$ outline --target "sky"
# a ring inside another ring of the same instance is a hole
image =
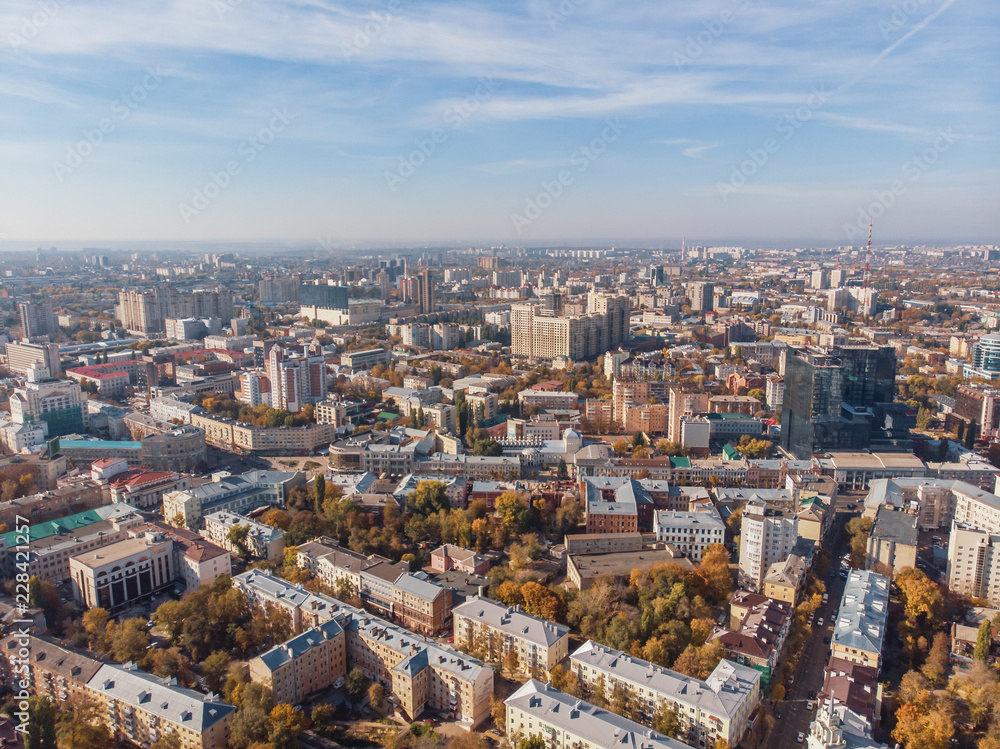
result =
[[[642,238],[668,243],[815,242],[830,245],[863,245],[872,218],[876,243],[1000,243],[1000,156],[998,122],[1000,5],[989,0],[630,0],[439,0],[376,0],[370,3],[269,0],[3,0],[0,4],[0,252],[37,241],[240,240],[287,239],[323,246],[358,240],[536,243],[563,239],[619,241]]]

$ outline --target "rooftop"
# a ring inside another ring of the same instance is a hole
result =
[[[569,635],[569,628],[523,612],[517,607],[508,607],[486,598],[477,597],[470,600],[453,610],[455,617],[460,615],[534,644],[550,647],[562,638]]]

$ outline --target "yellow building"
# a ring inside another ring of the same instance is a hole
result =
[[[271,688],[274,703],[298,704],[308,696],[327,688],[346,675],[345,633],[339,623],[333,618],[289,640],[248,662],[251,680]]]

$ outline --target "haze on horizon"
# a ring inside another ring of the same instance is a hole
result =
[[[704,3],[638,2],[625,6],[600,0],[533,0],[508,4],[390,0],[373,3],[303,3],[255,0],[104,1],[18,0],[0,8],[0,55],[6,74],[0,84],[0,251],[20,249],[34,241],[257,240],[275,238],[308,245],[378,238],[403,242],[481,240],[529,244],[570,239],[664,237],[667,246],[706,238],[861,245],[868,215],[875,216],[880,242],[997,242],[999,222],[997,9],[971,0],[882,0],[854,8],[839,2],[728,0]]]

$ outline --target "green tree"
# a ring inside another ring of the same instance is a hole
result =
[[[976,643],[973,652],[973,660],[983,663],[987,663],[992,639],[992,631],[991,624],[989,620],[984,619],[978,630]]]
[[[368,687],[368,679],[360,669],[355,667],[346,676],[343,689],[345,696],[350,703],[356,705],[360,703],[363,698]]]
[[[566,463],[564,459],[560,458],[557,471],[557,476],[559,480],[565,480],[569,478],[568,468]]]
[[[314,494],[314,500],[315,512],[322,515],[324,502],[326,497],[326,484],[325,477],[321,473],[316,475],[313,486]]]
[[[54,703],[46,697],[36,697],[29,697],[28,706],[28,730],[23,736],[25,749],[57,749],[56,730],[56,712]]]
[[[473,446],[473,454],[476,456],[499,457],[503,455],[503,448],[499,443],[491,438],[477,440]]]
[[[411,494],[408,502],[411,512],[417,515],[429,516],[437,515],[440,511],[450,511],[450,503],[447,497],[444,483],[437,481],[421,481]]]
[[[533,735],[521,739],[519,743],[519,749],[546,749],[546,742],[541,736],[533,734]]]
[[[242,561],[247,562],[251,556],[251,551],[247,543],[247,538],[249,534],[250,528],[249,524],[238,524],[231,527],[227,533],[226,538],[235,548]]]
[[[211,691],[217,693],[221,693],[225,684],[231,663],[231,658],[225,651],[217,650],[209,655],[202,664],[202,674],[206,684]]]

